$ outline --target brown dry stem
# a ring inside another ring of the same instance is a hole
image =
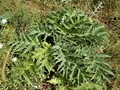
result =
[[[3,63],[2,68],[2,79],[4,83],[6,81],[5,76],[5,69],[9,55],[10,55],[10,50],[8,51]]]

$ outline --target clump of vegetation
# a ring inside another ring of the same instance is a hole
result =
[[[22,83],[27,83],[22,85],[28,85],[28,88],[35,85],[39,86],[39,80],[40,78],[42,82],[43,81],[49,76],[51,76],[51,72],[54,73],[54,74],[49,81],[49,83],[54,84],[60,84],[64,85],[65,83],[69,85],[81,85],[81,83],[90,82],[88,83],[92,82],[95,84],[101,85],[103,86],[103,82],[104,80],[109,81],[109,79],[107,75],[109,74],[113,75],[113,74],[109,69],[110,67],[108,63],[103,60],[103,58],[108,57],[110,56],[102,54],[102,50],[105,46],[105,45],[109,43],[108,37],[109,35],[108,33],[102,25],[96,23],[86,16],[84,12],[79,10],[65,9],[63,11],[59,11],[48,16],[46,18],[39,22],[32,25],[31,26],[28,31],[24,32],[20,32],[16,37],[10,40],[9,40],[8,44],[11,48],[12,57],[14,57],[18,58],[18,61],[14,63],[14,65],[11,64],[12,68],[9,70],[9,74],[8,79],[13,82],[13,85],[17,84],[19,89],[20,88],[21,88]],[[52,81],[55,77],[61,80],[61,82],[55,82],[53,83]],[[101,90],[105,88],[105,87],[101,87]],[[40,74],[38,77],[36,73]],[[24,81],[19,81],[22,79]],[[17,73],[12,73],[12,72],[16,72]],[[36,80],[34,80],[35,78],[36,76]],[[14,87],[10,87],[8,88],[12,88]]]
[[[88,89],[93,90],[95,89],[104,90],[112,89],[117,90],[119,87],[119,73],[120,75],[119,69],[120,63],[119,57],[120,50],[118,49],[120,45],[119,32],[117,31],[111,33],[99,22],[97,21],[99,20],[102,21],[108,30],[110,28],[107,23],[106,19],[109,14],[106,13],[107,10],[115,9],[117,13],[119,10],[117,0],[114,6],[111,0],[108,4],[108,2],[104,0],[100,0],[104,3],[97,4],[96,0],[89,0],[85,3],[84,0],[59,0],[61,1],[53,0],[28,0],[30,1],[24,0],[19,0],[17,3],[15,0],[6,2],[5,0],[1,0],[0,3],[1,7],[0,18],[0,63],[1,66],[0,71],[0,90],[11,89],[31,89],[29,90],[37,89],[44,90],[48,89],[65,90],[84,90]],[[119,15],[118,13],[114,16],[110,16],[113,17],[111,21],[116,20],[117,24],[119,20]],[[72,8],[66,8],[60,9],[65,6],[68,6]],[[108,5],[113,5],[115,8],[108,7]],[[104,17],[101,13],[105,10]],[[85,10],[85,12],[77,8]],[[89,7],[82,7],[86,5]],[[30,10],[31,6],[33,8]],[[81,6],[78,4],[81,3]],[[109,21],[111,18],[108,18]],[[116,28],[119,29],[119,26]],[[98,5],[98,7],[95,6]],[[37,9],[40,8],[40,10]],[[95,20],[97,18],[98,20]]]

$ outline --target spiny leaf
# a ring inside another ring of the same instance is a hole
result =
[[[59,78],[55,77],[49,80],[46,81],[48,82],[55,85],[58,84],[63,84],[63,82],[62,78]]]

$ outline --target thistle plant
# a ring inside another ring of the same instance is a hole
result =
[[[105,81],[111,82],[107,75],[113,75],[113,74],[110,69],[110,65],[103,59],[109,57],[108,55],[103,54],[103,50],[109,43],[109,35],[108,31],[104,28],[104,26],[99,23],[94,22],[93,20],[91,21],[89,17],[86,15],[84,11],[80,10],[75,10],[67,8],[65,8],[61,11],[54,12],[49,15],[41,20],[37,22],[36,22],[28,28],[29,30],[19,33],[19,35],[16,34],[16,36],[8,42],[8,45],[11,49],[11,57],[16,57],[18,61],[12,62],[9,64],[12,68],[8,68],[10,72],[9,71],[9,76],[7,76],[7,80],[9,80],[12,82],[9,88],[14,88],[16,84],[18,89],[22,88],[27,87],[30,89],[34,86],[37,86],[40,90],[43,81],[50,77],[48,81],[49,83],[62,85],[66,84],[70,87],[69,85],[74,86],[84,86],[83,84],[87,85],[100,86],[100,87],[105,85]],[[101,88],[99,89],[101,90],[105,87]],[[56,81],[58,80],[59,82]]]

